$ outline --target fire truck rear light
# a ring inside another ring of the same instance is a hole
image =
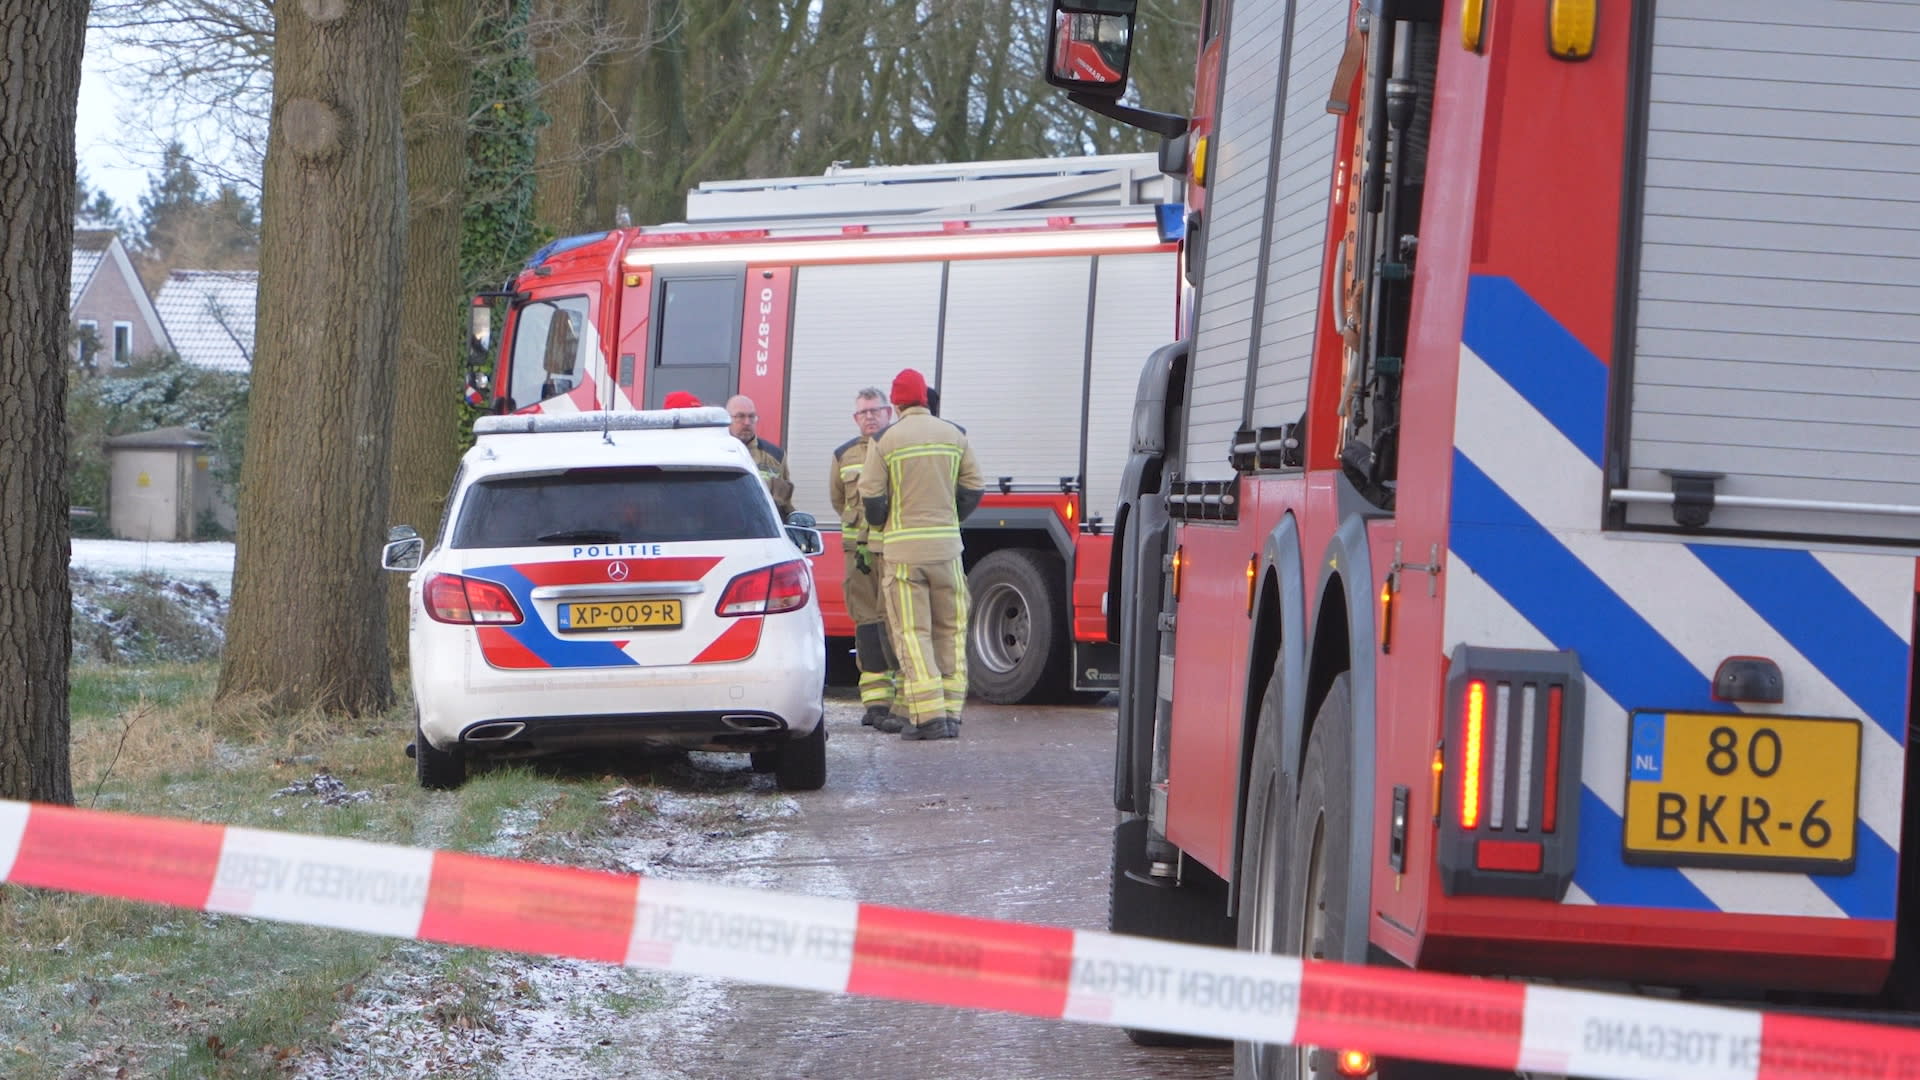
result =
[[[1538,841],[1514,841],[1482,839],[1477,842],[1475,864],[1478,869],[1485,871],[1539,873],[1543,864],[1543,847]]]
[[[1435,791],[1446,793],[1435,815],[1438,828],[1436,864],[1444,894],[1562,900],[1570,887],[1579,856],[1578,813],[1572,794],[1580,790],[1583,678],[1577,653],[1563,650],[1531,650],[1459,645],[1448,658],[1444,735],[1435,760]]]
[[[1508,744],[1511,685],[1503,682],[1496,685],[1493,721],[1493,744],[1489,807],[1489,826],[1494,829],[1505,828],[1505,813],[1509,764]]]
[[[1559,799],[1560,756],[1564,692],[1561,686],[1553,686],[1548,689],[1546,723],[1541,830],[1550,834],[1555,832],[1558,822],[1557,806]]]
[[[1375,1070],[1374,1059],[1370,1053],[1358,1050],[1345,1050],[1340,1052],[1337,1064],[1337,1072],[1344,1077],[1367,1077]]]
[[[1468,684],[1466,693],[1463,732],[1463,762],[1460,801],[1460,824],[1463,829],[1472,830],[1479,826],[1481,814],[1481,789],[1483,769],[1486,700],[1486,686],[1483,681],[1475,680]]]
[[[1532,821],[1532,801],[1535,771],[1533,767],[1536,723],[1535,712],[1538,701],[1537,687],[1529,682],[1522,688],[1520,709],[1518,719],[1518,741],[1515,810],[1515,829],[1521,832],[1527,831]]]

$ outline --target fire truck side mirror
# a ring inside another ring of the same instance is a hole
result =
[[[1045,77],[1048,84],[1097,97],[1115,99],[1123,95],[1127,83],[1136,0],[1053,0],[1049,33]]]
[[[477,303],[470,308],[470,331],[469,350],[476,359],[484,359],[490,349],[492,312],[489,304]]]

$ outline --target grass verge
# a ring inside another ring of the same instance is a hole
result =
[[[493,1029],[498,997],[482,991],[501,958],[494,954],[12,886],[0,888],[0,1076],[36,1080],[72,1077],[245,1077],[380,1074],[349,1062],[340,1042],[343,1018],[385,1008],[422,1015],[449,1032]],[[645,811],[603,795],[637,778],[515,767],[484,770],[456,793],[421,791],[402,749],[412,732],[406,707],[372,719],[277,714],[213,702],[216,666],[76,667],[72,682],[73,778],[79,806],[591,866],[607,862],[601,838],[645,822]],[[644,1008],[659,995],[647,976],[608,969],[609,991],[622,1015]],[[393,992],[395,965],[405,966],[417,995]],[[476,1059],[455,1071],[486,1076],[488,1063]],[[315,782],[322,773],[340,781],[346,792]]]

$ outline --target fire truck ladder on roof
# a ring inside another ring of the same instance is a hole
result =
[[[697,226],[708,229],[753,224],[784,226],[851,218],[932,221],[994,219],[1006,214],[1029,218],[1044,212],[1083,219],[1107,217],[1118,210],[1131,216],[1174,195],[1171,182],[1161,173],[1154,153],[943,164],[847,168],[837,165],[821,176],[704,182],[687,194],[687,222],[665,228],[667,232]]]

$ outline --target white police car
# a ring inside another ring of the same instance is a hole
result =
[[[724,409],[701,409],[486,417],[475,423],[476,444],[462,459],[433,550],[409,528],[397,528],[382,557],[385,568],[410,572],[410,664],[418,727],[412,750],[423,787],[459,786],[470,760],[625,747],[659,747],[746,752],[786,790],[816,790],[825,779],[824,630],[806,555],[819,551],[822,539],[803,516],[784,526],[744,446],[728,433]]]

